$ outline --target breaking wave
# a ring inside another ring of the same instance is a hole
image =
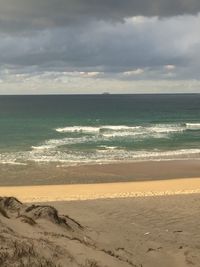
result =
[[[72,127],[57,128],[56,131],[61,133],[68,132],[79,132],[94,133],[99,132],[99,127],[81,126],[70,126]]]
[[[169,149],[163,150],[159,144],[160,140],[162,142],[166,138],[174,138],[174,136],[178,139],[180,135],[186,132],[191,135],[193,130],[194,131],[200,130],[200,123],[192,123],[165,124],[156,124],[129,126],[125,125],[82,126],[73,126],[61,128],[57,128],[56,131],[61,133],[53,138],[37,144],[31,147],[29,151],[24,151],[0,153],[0,163],[4,164],[23,165],[30,161],[35,162],[47,163],[48,162],[62,162],[70,165],[75,164],[96,163],[111,162],[129,160],[159,160],[195,158],[200,159],[200,149],[194,146],[186,149],[178,149],[171,150]],[[146,139],[148,143],[154,142],[155,146],[153,148],[148,150],[145,145]],[[134,144],[131,149],[128,144]],[[180,147],[185,148],[184,144]],[[138,145],[137,141],[142,145]],[[156,147],[160,148],[156,150]]]
[[[114,125],[92,126],[72,126],[54,129],[58,132],[61,133],[80,133],[84,134],[101,135],[106,137],[129,136],[140,136],[149,137],[147,136],[153,137],[153,135],[156,137],[162,137],[162,134],[166,136],[170,134],[174,134],[184,132],[188,130],[200,130],[200,123],[182,123],[178,124],[164,124],[144,125],[134,126],[118,125]]]
[[[186,123],[186,128],[190,130],[200,130],[200,123]]]
[[[150,151],[128,151],[124,149],[118,149],[114,147],[101,147],[92,152],[87,152],[79,151],[75,152],[70,150],[66,151],[46,150],[48,151],[29,151],[10,153],[5,153],[0,154],[0,163],[3,164],[26,165],[28,162],[47,163],[65,163],[66,165],[83,164],[113,162],[131,161],[150,160],[162,160],[185,159],[200,159],[200,149],[184,149],[169,151],[160,151],[156,150]]]
[[[134,136],[138,136],[146,138],[147,136],[158,138],[168,134],[182,132],[186,130],[188,130],[187,129],[186,125],[176,124],[154,124],[156,125],[138,126],[114,125],[94,126],[73,126],[55,129],[57,132],[62,133],[74,133],[96,135],[100,135],[104,137],[113,137]]]

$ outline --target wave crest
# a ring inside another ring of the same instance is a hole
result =
[[[64,163],[70,166],[74,164],[91,164],[96,163],[121,162],[126,160],[131,161],[154,160],[163,160],[186,159],[199,159],[200,155],[200,149],[184,149],[168,151],[162,151],[158,150],[148,151],[141,150],[137,151],[128,151],[124,149],[120,148],[110,147],[101,147],[101,149],[97,149],[95,152],[89,153],[88,152],[84,153],[80,151],[76,153],[70,150],[66,152],[64,151],[47,150],[42,153],[37,151],[26,151],[22,152],[0,154],[0,164],[6,164],[25,165],[29,162],[50,163]]]
[[[186,123],[186,128],[190,130],[200,130],[200,123]]]

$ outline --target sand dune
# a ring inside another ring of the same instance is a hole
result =
[[[115,255],[119,255],[131,261],[134,264],[129,266],[146,267],[181,267],[200,266],[200,248],[199,244],[200,236],[200,224],[199,226],[200,216],[199,208],[200,200],[200,194],[187,194],[189,195],[158,196],[134,198],[116,199],[106,199],[87,201],[78,201],[56,202],[51,204],[63,213],[67,212],[70,216],[76,219],[93,231],[93,239],[102,247],[106,250]],[[117,267],[123,266],[122,262],[118,262]],[[109,267],[109,264],[104,265]]]
[[[0,195],[4,196],[0,198],[0,266],[6,267],[11,266],[21,267],[25,266],[60,267],[155,267],[180,267],[199,266],[200,260],[200,251],[199,247],[200,233],[199,223],[200,219],[199,207],[200,199],[200,177],[191,179],[182,179],[136,182],[78,185],[21,186],[17,187],[0,187]],[[31,204],[22,204],[21,200],[27,202],[35,202]]]
[[[23,204],[15,198],[0,198],[0,240],[1,244],[0,251],[0,266],[5,267],[11,266],[28,267],[32,266],[39,267],[57,267],[55,266],[64,267],[89,267],[108,266],[112,267],[121,266],[127,267],[132,265],[131,261],[126,258],[120,257],[113,255],[103,247],[97,244],[92,238],[92,234],[83,226],[78,222],[66,215],[64,216],[59,215],[56,209],[47,205],[34,205],[28,206]]]
[[[193,195],[159,196],[118,199],[106,199],[87,201],[52,202],[50,207],[48,203],[34,204],[24,204],[14,198],[0,198],[0,266],[5,267],[11,266],[24,267],[32,266],[37,267],[118,267],[180,267],[199,266],[200,260],[200,250],[199,246],[200,234],[199,222],[200,218],[199,208],[200,194]]]

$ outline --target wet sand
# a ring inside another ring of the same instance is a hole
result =
[[[0,197],[17,197],[23,204],[12,198],[0,198],[0,240],[2,245],[0,249],[0,265],[6,267],[22,264],[18,266],[49,266],[92,267],[181,267],[200,266],[200,228],[199,224],[200,218],[200,166],[199,161],[175,161],[171,162],[154,162],[98,165],[71,167],[59,168],[52,166],[46,172],[46,181],[39,183],[42,176],[38,179],[30,173],[26,178],[26,186],[21,185],[25,176],[14,183],[10,177],[3,179],[1,175]],[[48,169],[48,166],[41,166],[42,170]],[[47,179],[52,167],[52,172],[49,180]],[[77,182],[70,184],[72,178]],[[101,177],[104,177],[103,182],[99,183]],[[48,185],[44,183],[48,181],[53,181]],[[40,174],[37,168],[34,172]],[[13,165],[13,179],[15,174]],[[56,174],[58,169],[58,181]],[[6,182],[10,186],[5,186]]]
[[[0,186],[40,185],[77,184],[85,184],[121,182],[140,181],[171,179],[200,177],[200,160],[175,160],[173,161],[162,161],[134,162],[130,162],[102,164],[75,166],[67,166],[63,164],[35,164],[31,163],[27,166],[19,165],[14,165],[0,164]]]

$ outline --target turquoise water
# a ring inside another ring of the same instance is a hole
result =
[[[57,162],[70,165],[81,163],[98,163],[129,160],[161,160],[178,158],[183,159],[200,158],[200,95],[196,94],[189,95],[76,95],[32,96],[0,96],[0,163],[13,164],[25,164],[29,162],[36,162],[40,163]]]

